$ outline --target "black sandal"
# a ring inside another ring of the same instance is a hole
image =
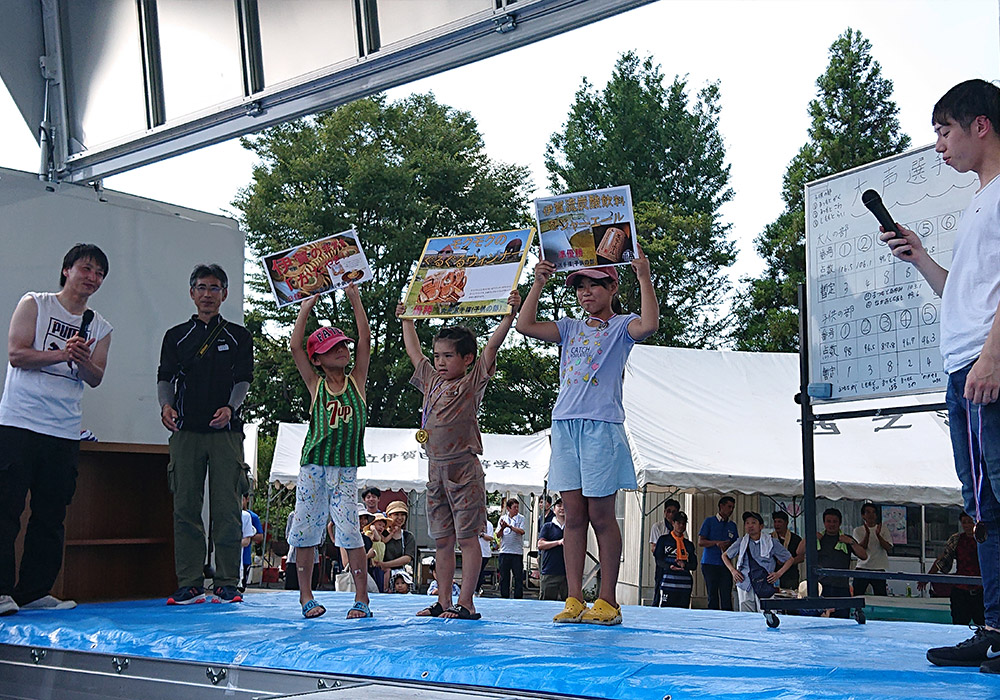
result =
[[[440,602],[434,602],[433,604],[419,611],[415,616],[422,616],[439,617],[446,610],[441,606]]]
[[[456,615],[456,618],[445,618],[448,619],[475,620],[480,620],[482,616],[477,612],[471,612],[470,610],[459,604],[454,604],[445,611]]]

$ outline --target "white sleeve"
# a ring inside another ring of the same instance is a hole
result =
[[[253,525],[251,515],[246,511],[242,511],[242,537],[251,537],[256,534],[256,530]]]

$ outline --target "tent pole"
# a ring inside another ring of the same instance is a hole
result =
[[[926,525],[926,518],[925,505],[921,505],[920,509],[921,513],[921,546],[920,553],[921,573],[926,573],[926,568],[925,564],[926,558],[926,544],[927,540]]]
[[[644,563],[645,559],[646,542],[645,531],[647,493],[648,485],[644,484],[642,490],[640,505],[641,514],[640,521],[640,545],[638,575],[638,592],[637,596],[638,600],[638,605],[642,606],[643,596]]]
[[[264,533],[264,544],[268,551],[263,553],[265,555],[269,553],[271,549],[269,540],[268,539],[268,531],[270,530],[269,515],[271,500],[272,481],[268,481],[268,486],[265,506]],[[273,563],[269,557],[268,559],[268,563]]]

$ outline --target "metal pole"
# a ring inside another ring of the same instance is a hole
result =
[[[646,516],[646,498],[648,485],[644,484],[642,488],[640,506],[641,513],[640,522],[640,543],[638,575],[638,604],[642,605],[645,552],[646,546],[645,528]],[[654,587],[658,583],[654,581]]]
[[[805,285],[800,283],[798,287],[800,376],[800,391],[798,397],[801,409],[802,448],[803,466],[803,504],[806,575],[807,581],[807,593],[810,598],[818,596],[818,579],[815,573],[817,565],[816,503],[813,414],[808,393],[809,378],[807,301]]]

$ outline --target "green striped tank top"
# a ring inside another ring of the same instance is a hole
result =
[[[321,378],[310,411],[310,421],[302,452],[301,465],[313,464],[322,466],[357,467],[365,465],[364,434],[367,418],[367,406],[363,400],[352,376],[348,375],[345,387],[339,394],[332,394],[327,388],[325,378]]]

